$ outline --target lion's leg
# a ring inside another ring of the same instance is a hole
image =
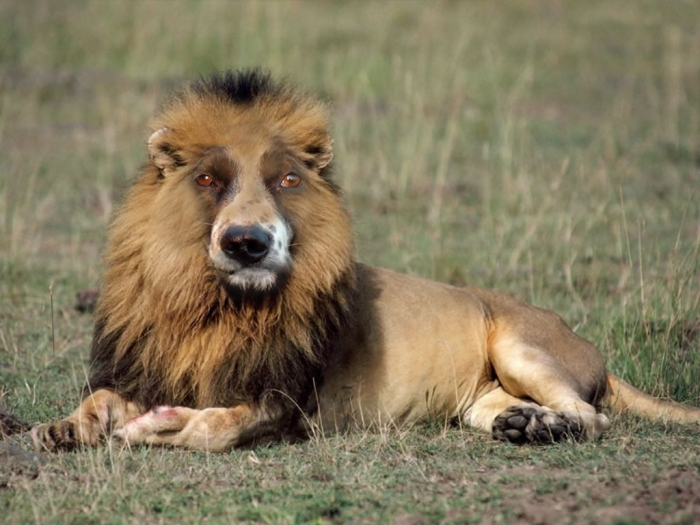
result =
[[[279,413],[251,404],[244,404],[229,408],[210,408],[199,410],[182,407],[171,407],[167,406],[157,407],[146,413],[129,421],[113,435],[131,444],[140,443],[179,446],[197,450],[222,451],[244,444],[258,437],[271,434],[279,430]]]
[[[549,415],[542,414],[543,426],[566,424],[570,430],[563,435],[572,435],[590,439],[598,438],[611,426],[605,415],[596,413],[596,409],[583,398],[579,391],[579,384],[567,369],[545,350],[525,343],[516,338],[510,338],[496,342],[489,350],[489,357],[504,391],[521,400],[532,400],[542,407]],[[494,420],[494,425],[500,425],[504,420],[509,420],[522,410],[505,412]],[[527,418],[540,417],[529,413],[517,415]]]
[[[64,450],[71,450],[83,445],[95,446],[107,435],[114,430],[122,427],[126,421],[138,415],[142,412],[136,404],[127,401],[118,394],[110,390],[100,389],[87,397],[69,417],[54,423],[38,425],[32,429],[31,434],[33,442],[37,448],[51,451]]]

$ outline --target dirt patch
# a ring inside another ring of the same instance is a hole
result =
[[[12,479],[18,477],[27,477],[32,479],[38,477],[40,459],[38,455],[34,453],[26,451],[16,443],[7,439],[12,435],[21,433],[29,430],[29,426],[16,418],[3,407],[0,406],[0,441],[0,475],[0,489],[7,487]]]
[[[76,297],[76,302],[75,309],[82,313],[89,313],[94,311],[97,301],[99,294],[99,290],[96,288],[91,288],[89,289],[84,289],[77,292]]]
[[[23,432],[29,429],[28,425],[27,425],[16,418],[0,405],[0,439],[3,439],[10,435]]]
[[[33,479],[37,477],[39,473],[39,466],[41,461],[38,455],[34,453],[25,451],[18,445],[9,441],[0,441],[0,489],[8,486],[12,480],[21,477]]]
[[[599,509],[594,513],[597,522],[607,522],[618,521],[624,517],[631,517],[647,523],[696,523],[700,515],[700,477],[697,472],[672,470],[657,478],[643,483],[644,487],[639,487],[638,483],[622,483],[614,494],[621,496],[621,501],[615,503],[610,506]]]
[[[632,523],[694,523],[700,518],[700,476],[697,471],[672,469],[662,474],[625,477],[613,474],[599,479],[592,478],[567,480],[565,471],[558,472],[550,478],[554,483],[550,492],[541,486],[531,487],[521,484],[517,489],[518,495],[513,494],[507,499],[512,523],[533,524],[586,523],[617,523],[622,521]],[[500,522],[503,516],[499,511],[497,515],[484,515],[484,523]],[[546,474],[532,468],[533,479]]]

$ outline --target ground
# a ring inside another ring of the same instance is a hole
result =
[[[561,314],[580,335],[596,343],[614,373],[650,393],[700,407],[700,5],[693,1],[615,3],[602,1],[414,2],[137,2],[7,0],[0,3],[0,395],[1,425],[14,425],[7,413],[29,424],[60,418],[75,408],[85,376],[92,329],[91,313],[76,310],[77,293],[99,286],[100,256],[110,215],[146,157],[147,120],[164,94],[184,81],[217,69],[260,65],[321,95],[334,107],[335,172],[355,217],[359,260],[459,285],[470,284],[501,290]],[[694,523],[700,518],[700,439],[697,426],[663,425],[620,416],[602,441],[521,448],[492,441],[487,434],[434,422],[424,427],[320,437],[303,443],[270,445],[218,455],[108,443],[96,449],[56,455],[34,454],[22,434],[0,441],[0,511],[4,523],[262,522],[267,523]]]

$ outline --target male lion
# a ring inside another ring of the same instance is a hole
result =
[[[684,422],[700,421],[700,410],[648,397],[607,372],[596,347],[574,334],[557,315],[503,295],[471,287],[463,289],[360,264],[354,260],[351,222],[340,192],[329,176],[333,149],[324,105],[255,71],[217,75],[195,82],[171,98],[154,123],[148,146],[150,158],[111,226],[84,402],[67,419],[33,428],[34,443],[49,450],[96,444],[111,434],[131,443],[165,444],[219,452],[261,438],[282,438],[312,427],[330,430],[387,423],[404,424],[435,417],[454,418],[492,433],[495,438],[518,443],[597,438],[609,428],[609,419],[598,410],[607,406],[655,418]]]

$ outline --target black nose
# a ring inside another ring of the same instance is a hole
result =
[[[220,246],[227,256],[245,266],[258,262],[263,259],[268,252],[271,244],[271,237],[265,230],[258,226],[246,227],[234,226],[227,229],[220,241]]]

